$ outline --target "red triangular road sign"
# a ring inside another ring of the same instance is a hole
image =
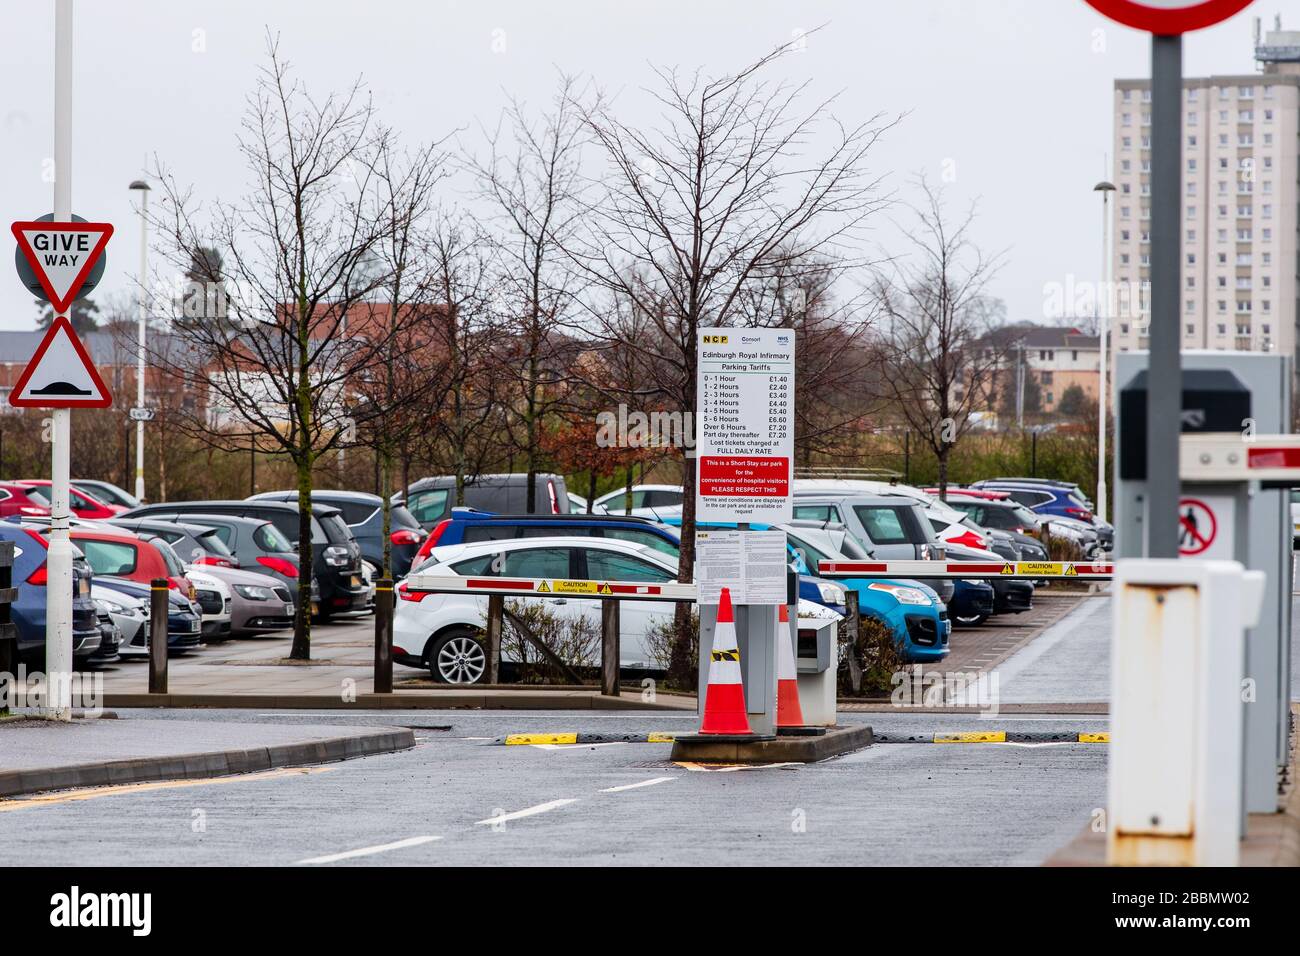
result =
[[[56,314],[67,312],[113,233],[113,225],[106,223],[21,221],[12,223],[11,229],[21,251],[34,271]]]
[[[107,407],[112,404],[111,396],[85,348],[66,317],[58,315],[53,322],[41,343],[10,393],[9,404],[20,407],[56,408],[88,407],[92,408]]]

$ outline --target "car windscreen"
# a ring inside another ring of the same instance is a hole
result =
[[[226,558],[234,558],[233,552],[229,548],[215,529],[206,529],[196,534],[196,539],[202,548],[210,555]]]
[[[254,529],[252,536],[253,542],[261,549],[268,552],[286,552],[293,553],[294,549],[291,542],[274,524],[267,522]]]
[[[81,539],[78,544],[95,574],[107,576],[125,576],[134,572],[137,565],[136,546],[127,543],[87,539]]]
[[[322,516],[318,519],[329,542],[333,544],[347,544],[353,540],[353,536],[347,524],[340,513],[330,513]]]
[[[904,512],[912,506],[879,505],[854,505],[853,509],[873,544],[891,544],[925,543],[925,539],[914,542],[908,519]]]
[[[45,507],[50,507],[50,499],[44,492],[44,490],[38,487],[27,487],[25,490],[26,495],[32,502]]]
[[[419,524],[430,524],[441,520],[449,509],[450,490],[445,488],[433,488],[412,493],[407,499],[406,507]]]

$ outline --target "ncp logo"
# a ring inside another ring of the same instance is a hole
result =
[[[704,335],[703,340],[704,344],[728,344],[728,335]]]

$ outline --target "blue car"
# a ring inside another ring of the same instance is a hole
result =
[[[834,583],[858,593],[860,615],[878,620],[893,633],[901,655],[909,663],[936,662],[948,656],[951,625],[946,607],[933,589],[919,581],[907,579],[844,578],[836,577]],[[822,560],[850,560],[865,559],[866,555],[835,555],[827,554],[799,536],[797,531],[786,530],[787,536],[794,542],[800,569],[817,568]],[[988,599],[992,601],[992,588]]]
[[[676,559],[680,551],[680,537],[675,531],[647,519],[634,516],[566,514],[503,515],[467,508],[454,508],[450,517],[439,522],[433,529],[414,560],[413,567],[418,566],[433,548],[455,544],[514,539],[532,536],[585,536],[614,538],[648,546]],[[845,612],[842,589],[836,584],[804,573],[799,578],[799,597],[829,608],[841,614]],[[680,518],[669,518],[664,523],[680,524]],[[766,526],[754,525],[758,530]]]
[[[45,652],[47,597],[47,541],[39,530],[24,527],[15,521],[0,521],[0,539],[14,542],[13,586],[18,590],[17,598],[11,606],[11,619],[16,626],[19,656],[22,661],[39,666]],[[72,618],[74,663],[108,663],[117,658],[116,646],[101,653],[102,636],[96,607],[90,595],[93,572],[78,551],[73,564],[73,585]]]
[[[202,633],[202,609],[173,589],[169,589],[168,638],[167,642],[169,655],[183,653],[200,645]],[[150,598],[150,585],[115,577],[101,576],[95,580],[96,585],[114,590],[148,602]],[[131,646],[137,650],[148,647],[148,629],[147,622],[132,639]]]

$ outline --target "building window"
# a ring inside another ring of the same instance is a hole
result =
[[[1221,323],[1216,326],[1217,330],[1217,334],[1221,336],[1226,335],[1226,324]]]
[[[1187,253],[1186,256],[1186,261],[1187,265],[1195,265],[1196,258],[1194,253]]]
[[[1239,88],[1239,95],[1241,99],[1252,99],[1254,94],[1253,86],[1243,86]]]
[[[1189,336],[1194,335],[1195,331],[1195,326],[1191,323],[1187,323],[1185,326],[1185,334]]]
[[[1191,314],[1195,312],[1195,299],[1189,299],[1185,301],[1185,312]]]

